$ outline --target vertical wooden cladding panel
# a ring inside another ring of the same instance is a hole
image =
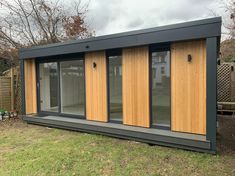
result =
[[[150,127],[150,122],[149,99],[149,51],[147,46],[138,47],[128,48],[123,49],[123,58],[122,62],[123,66],[123,123],[127,125],[146,127]]]
[[[186,132],[200,134],[206,134],[206,40],[199,40],[195,41],[181,42],[172,44],[171,49],[171,92],[172,100],[171,98],[172,118],[172,130],[175,131]],[[193,57],[191,62],[188,61],[188,57],[189,53]]]
[[[86,88],[86,116],[87,120],[101,121],[106,122],[108,121],[107,102],[107,77],[106,58],[105,53],[104,51],[101,51],[97,52],[92,52],[86,53],[85,58],[85,66]],[[96,65],[96,67],[93,66],[94,62]]]
[[[37,101],[36,84],[36,70],[35,59],[26,59],[28,60],[24,60],[24,66],[25,90],[25,106],[26,114],[30,114],[37,113]]]

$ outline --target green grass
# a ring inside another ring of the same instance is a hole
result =
[[[235,175],[235,154],[212,155],[157,146],[150,146],[147,144],[124,140],[117,139],[98,135],[75,132],[30,125],[18,121],[7,124],[0,123],[0,175],[89,175],[175,175],[173,176],[182,175]]]

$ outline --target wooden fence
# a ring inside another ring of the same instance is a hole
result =
[[[217,94],[218,110],[221,111],[231,111],[235,112],[235,63],[222,63],[222,64],[218,66],[217,75]]]
[[[235,102],[235,68],[235,64],[231,63],[222,63],[222,64],[218,66],[218,70],[217,75],[218,75],[217,86],[217,91],[218,89],[217,96],[218,102]]]
[[[0,109],[3,109],[9,111],[13,109],[14,107],[13,108],[12,93],[12,78],[10,77],[5,76],[1,76],[0,79]]]
[[[15,66],[17,67],[12,67],[12,68],[4,72],[3,73],[4,76],[0,76],[0,109],[3,109],[8,111],[15,110],[19,113],[21,113],[22,108],[21,105],[21,98],[20,94],[21,90],[20,81],[19,66]]]

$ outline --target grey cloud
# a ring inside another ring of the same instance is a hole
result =
[[[109,24],[115,21],[118,21],[118,12],[119,14],[122,10],[120,6],[118,6],[118,2],[119,4],[120,0],[112,0],[114,1],[106,0],[96,0],[95,2],[94,0],[90,2],[92,7],[89,9],[88,16],[87,14],[89,23],[94,30],[95,28],[96,33],[102,33]],[[95,3],[95,5],[93,7],[92,4],[94,1]]]
[[[103,35],[107,34],[120,32],[137,29],[152,27],[174,23],[192,20],[208,17],[210,16],[210,8],[216,8],[216,4],[217,0],[163,0],[148,0],[144,1],[128,0],[91,0],[89,9],[89,13],[87,15],[88,22],[97,35]]]
[[[126,26],[128,28],[135,28],[140,27],[144,24],[144,20],[138,17],[134,19],[129,22]]]
[[[164,14],[165,19],[185,20],[189,20],[203,17],[208,14],[207,10],[207,6],[208,8],[213,1],[198,1],[192,0],[195,2],[193,3],[189,1],[186,1],[181,4],[178,6],[169,6],[169,12]]]

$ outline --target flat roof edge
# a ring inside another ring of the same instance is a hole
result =
[[[81,45],[84,49],[79,49],[78,52],[95,51],[95,46],[93,50],[92,49],[88,50],[84,48],[84,45],[89,44],[96,43],[100,43],[103,41],[107,43],[108,40],[112,41],[115,40],[121,40],[119,39],[125,40],[125,38],[133,38],[133,36],[141,36],[153,33],[157,34],[160,33],[165,33],[167,32],[172,33],[171,31],[179,29],[188,28],[192,29],[193,28],[197,29],[200,28],[202,29],[201,31],[202,33],[204,28],[206,31],[205,26],[209,26],[213,25],[215,28],[211,31],[207,31],[207,33],[204,32],[202,36],[205,37],[220,36],[221,34],[221,25],[222,21],[221,17],[214,17],[216,18],[211,18],[200,20],[181,23],[174,24],[152,28],[132,31],[114,34],[95,37],[93,37],[86,39],[79,40],[75,40],[59,43],[45,45],[32,47],[30,48],[23,48],[19,50],[20,59],[23,59],[39,57],[45,57],[47,56],[46,51],[51,50],[59,49],[59,50],[64,47],[68,48],[69,47],[77,46]],[[54,52],[50,52],[49,51],[48,56],[56,55],[69,54],[66,52]],[[194,39],[195,37],[196,36],[192,36],[192,38],[188,37],[188,39]],[[103,49],[110,49],[109,47],[105,48],[104,46]],[[183,41],[187,38],[183,37],[182,39]],[[40,55],[38,52],[45,53]],[[156,41],[156,43],[161,43],[157,41]],[[146,45],[146,42],[142,43]],[[127,47],[124,44],[123,47]],[[167,40],[171,41],[170,39]],[[200,35],[197,36],[200,37]],[[171,40],[174,41],[174,39]]]

